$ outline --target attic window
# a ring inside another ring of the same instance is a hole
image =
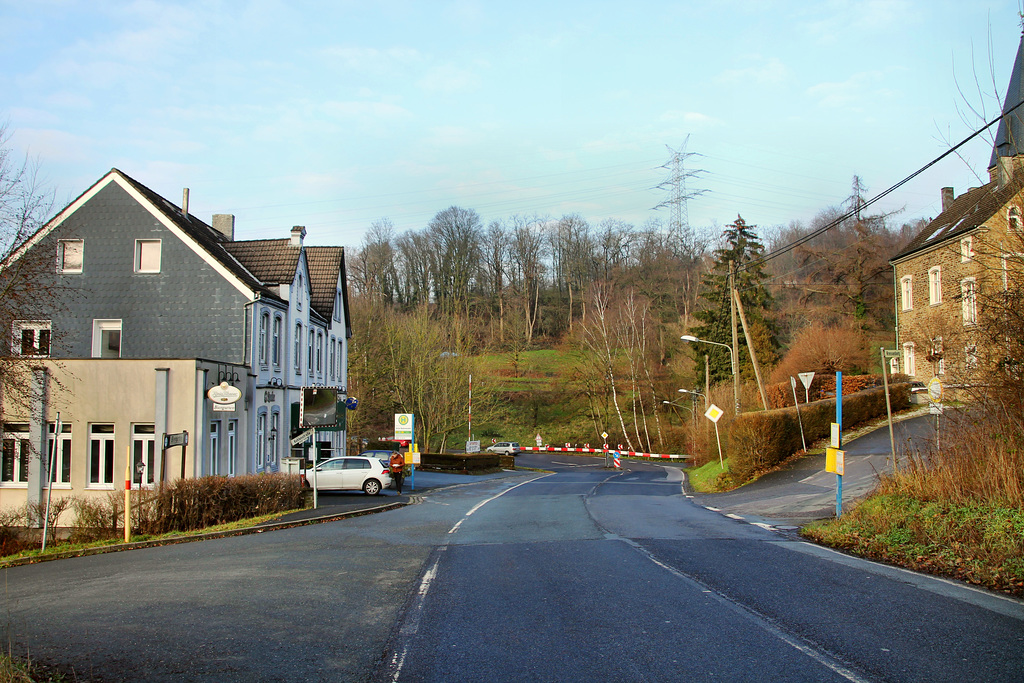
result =
[[[140,239],[135,241],[135,272],[140,273],[159,273],[161,269],[161,240],[157,239]]]
[[[83,272],[84,241],[80,239],[74,240],[58,240],[57,267],[57,273],[79,273]]]
[[[960,240],[961,250],[961,262],[968,262],[972,260],[975,254],[973,247],[973,240],[972,236],[966,236]]]

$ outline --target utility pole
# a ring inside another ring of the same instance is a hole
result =
[[[735,265],[734,261],[729,261],[729,279],[730,301],[731,320],[732,350],[731,355],[734,389],[735,414],[738,416],[741,412],[739,381],[738,352],[738,340],[737,321],[736,298],[732,294],[735,290]]]
[[[732,294],[743,326],[745,338],[755,375],[764,410],[769,410],[766,394],[762,380],[759,365],[749,327],[738,290],[733,289]]]

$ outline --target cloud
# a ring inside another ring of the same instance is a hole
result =
[[[473,89],[480,83],[479,78],[470,70],[449,64],[430,68],[417,83],[420,88],[429,92],[448,94]]]
[[[329,63],[342,68],[363,73],[376,73],[391,72],[398,68],[423,61],[423,57],[416,49],[403,47],[394,47],[382,49],[351,46],[333,46],[323,49],[320,53]]]
[[[841,82],[826,82],[815,85],[807,89],[807,95],[816,100],[819,106],[832,108],[845,107],[858,104],[869,99],[877,100],[880,93],[872,89],[873,85],[883,78],[882,72],[872,71],[858,73]]]
[[[778,85],[789,78],[789,69],[777,58],[764,59],[759,55],[751,55],[740,59],[749,63],[748,66],[724,71],[719,74],[716,80],[725,83],[749,85]]]
[[[835,0],[827,3],[811,3],[807,5],[808,13],[817,12],[829,14],[803,23],[804,31],[818,42],[828,44],[844,40],[847,36],[859,34],[865,39],[873,34],[907,30],[907,27],[919,25],[921,18],[921,11],[905,0]]]
[[[356,101],[327,102],[322,107],[324,112],[333,118],[345,122],[375,123],[392,122],[411,119],[413,115],[409,110],[401,106],[386,102]]]
[[[47,164],[74,163],[91,162],[95,157],[95,140],[60,130],[37,128],[17,128],[12,135],[12,142],[30,156],[45,159]]]
[[[695,128],[716,126],[723,123],[721,120],[698,112],[671,110],[663,113],[659,118],[660,121],[668,123],[680,123]]]
[[[465,127],[459,126],[438,126],[430,129],[429,136],[424,140],[428,144],[441,147],[465,146],[482,143],[484,137],[479,131]]]

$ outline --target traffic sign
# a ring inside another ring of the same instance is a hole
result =
[[[411,441],[414,437],[414,414],[395,414],[394,431],[394,441],[400,441],[404,440]]]
[[[812,382],[816,372],[803,372],[798,374],[798,378],[799,377],[806,390],[808,390]]]
[[[708,419],[717,424],[717,423],[724,413],[724,411],[715,404],[711,404],[707,411],[704,414]]]
[[[929,397],[933,402],[941,402],[943,395],[943,387],[941,382],[938,377],[934,377],[928,382],[927,389]]]

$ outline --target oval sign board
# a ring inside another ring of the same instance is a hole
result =
[[[237,387],[230,385],[226,382],[222,382],[218,385],[213,387],[208,391],[207,395],[209,399],[218,404],[229,404],[237,402],[241,397],[242,393]]]
[[[930,398],[933,402],[941,402],[944,393],[942,384],[938,377],[933,377],[929,382],[927,386],[927,390]]]

